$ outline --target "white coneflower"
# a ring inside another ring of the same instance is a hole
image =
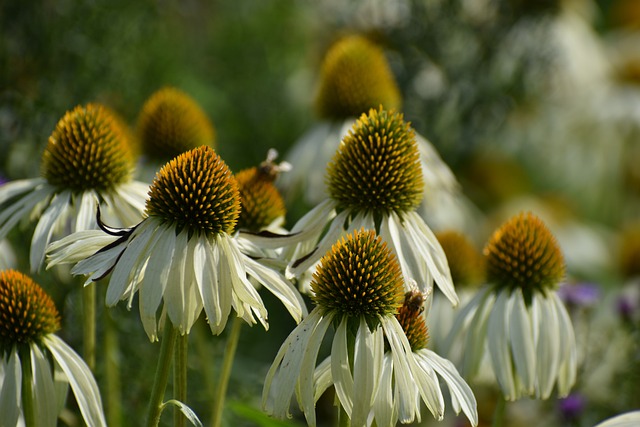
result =
[[[332,346],[330,370],[339,403],[350,419],[353,426],[365,425],[374,401],[382,368],[384,352],[384,334],[382,325],[393,323],[401,330],[394,315],[400,305],[404,294],[401,271],[395,257],[374,231],[357,231],[336,243],[322,259],[319,267],[314,274],[311,285],[316,306],[311,312],[292,332],[282,345],[266,377],[263,395],[263,405],[268,412],[281,419],[289,415],[290,402],[294,392],[309,425],[315,426],[315,389],[314,372],[321,343],[331,323],[337,326]],[[411,374],[405,368],[402,378],[408,388]]]
[[[110,110],[97,104],[88,104],[68,111],[58,123],[49,140],[43,155],[41,167],[43,177],[14,181],[0,186],[0,240],[19,222],[37,218],[37,224],[31,241],[30,262],[33,272],[40,267],[44,258],[46,247],[53,237],[61,237],[72,232],[97,228],[96,221],[96,212],[99,206],[108,222],[118,226],[129,226],[141,220],[148,185],[130,180],[134,164],[128,132]]]
[[[317,113],[321,120],[298,140],[287,154],[286,159],[294,167],[290,173],[280,178],[277,184],[289,201],[301,196],[307,204],[314,205],[322,201],[326,196],[326,186],[324,182],[325,169],[343,138],[359,116],[372,108],[376,108],[381,105],[386,109],[398,109],[401,104],[400,92],[382,49],[367,38],[359,35],[350,35],[341,38],[331,45],[324,58],[315,101]]]
[[[325,390],[333,385],[339,402],[353,426],[369,425],[374,421],[379,425],[393,425],[399,420],[406,423],[420,418],[420,397],[437,419],[443,419],[444,401],[436,373],[444,378],[451,392],[454,409],[458,412],[462,409],[475,426],[477,422],[476,404],[472,392],[451,363],[425,348],[427,338],[422,311],[425,297],[417,289],[405,294],[398,262],[381,239],[372,231],[355,232],[336,244],[322,259],[312,281],[313,299],[317,306],[311,313],[291,334],[282,346],[267,376],[263,400],[267,410],[277,416],[282,417],[288,413],[289,403],[295,390],[299,404],[310,425],[315,425],[314,404]],[[330,323],[337,326],[332,345],[331,355],[314,369],[320,345]]]
[[[256,318],[267,328],[267,311],[260,297],[247,277],[252,277],[280,299],[296,321],[300,320],[304,309],[297,291],[281,275],[242,253],[231,235],[236,224],[240,208],[240,198],[237,184],[226,164],[210,147],[204,146],[184,153],[168,163],[159,171],[151,187],[146,205],[146,218],[134,228],[119,230],[102,226],[103,231],[91,231],[75,234],[53,244],[50,249],[49,266],[59,263],[77,263],[71,273],[88,275],[88,281],[97,281],[111,272],[106,298],[107,305],[115,305],[119,299],[127,299],[130,307],[134,295],[139,292],[140,314],[145,329],[151,341],[157,338],[157,312],[163,300],[163,309],[181,334],[187,334],[204,307],[212,333],[219,334],[224,328],[232,308],[249,323],[256,323]]]
[[[559,396],[566,396],[576,379],[576,348],[574,332],[569,316],[556,290],[565,273],[563,258],[556,240],[542,221],[531,213],[514,216],[495,232],[485,248],[488,284],[458,313],[448,341],[448,348],[458,337],[464,340],[463,374],[473,378],[478,372],[481,360],[487,351],[493,372],[505,398],[510,401],[523,396],[533,396],[544,399],[549,397],[556,383]]]
[[[70,385],[85,423],[90,426],[106,426],[99,390],[89,368],[78,354],[54,333],[60,328],[59,315],[51,298],[35,283],[28,277],[14,270],[0,271],[0,413],[2,426],[16,426],[23,422],[28,426],[56,426],[58,417],[63,408]]]
[[[291,231],[292,236],[282,239],[262,239],[261,244],[294,244],[285,254],[294,260],[288,273],[297,277],[313,266],[341,235],[362,228],[375,230],[397,255],[406,283],[414,280],[423,292],[430,292],[434,281],[454,305],[458,303],[444,252],[433,233],[416,211],[423,197],[424,182],[414,132],[400,113],[386,111],[381,108],[363,114],[342,142],[327,170],[327,181],[329,197],[309,212],[294,225]],[[328,231],[322,235],[328,222]]]

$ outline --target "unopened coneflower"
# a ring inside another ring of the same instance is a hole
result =
[[[558,395],[566,397],[575,381],[576,373],[576,348],[574,332],[568,313],[557,293],[558,286],[564,278],[565,268],[564,260],[556,240],[544,223],[532,213],[521,213],[508,220],[494,233],[484,249],[487,265],[487,283],[469,303],[459,312],[452,329],[448,345],[459,338],[464,341],[463,374],[473,378],[477,373],[486,347],[494,375],[506,400],[515,400],[525,395],[544,399],[549,398],[556,383]]]
[[[235,175],[239,187],[241,207],[237,225],[237,229],[259,232],[265,230],[277,231],[283,225],[286,209],[284,201],[274,182],[282,170],[288,170],[290,166],[286,162],[279,165],[274,162],[277,155],[276,150],[270,150],[267,159],[258,166],[242,170]]]
[[[0,413],[2,417],[1,425],[14,426],[22,424],[29,426],[56,426],[58,417],[63,408],[69,384],[70,385],[85,423],[90,426],[106,426],[99,390],[89,368],[78,354],[54,333],[60,329],[60,316],[51,298],[29,277],[15,270],[0,271],[0,373]]]
[[[274,294],[283,302],[296,321],[300,320],[303,311],[297,291],[276,272],[263,266],[241,252],[232,236],[240,211],[240,196],[237,183],[227,166],[212,148],[203,146],[184,153],[167,163],[158,173],[150,189],[146,205],[146,218],[136,226],[128,229],[114,229],[102,224],[102,230],[72,235],[52,245],[50,249],[49,266],[60,263],[77,263],[71,273],[88,275],[88,281],[96,281],[111,273],[106,298],[107,305],[115,305],[119,299],[127,299],[130,308],[135,293],[139,292],[140,314],[145,329],[151,341],[157,338],[157,313],[160,306],[181,334],[187,334],[204,307],[212,332],[219,334],[224,328],[232,308],[249,323],[256,323],[256,319],[267,326],[267,312],[261,299],[247,278],[252,277]]]
[[[99,206],[105,218],[113,224],[119,226],[129,226],[140,221],[144,210],[144,199],[149,185],[132,180],[134,162],[129,131],[123,127],[123,122],[112,114],[109,109],[97,104],[87,104],[67,112],[57,124],[44,151],[41,165],[42,177],[15,181],[0,186],[0,240],[21,220],[38,219],[31,243],[30,262],[33,272],[39,268],[44,258],[46,247],[53,238],[58,238],[73,232],[97,228],[96,213]]]
[[[189,95],[178,89],[171,87],[165,87],[152,94],[143,106],[138,119],[138,131],[144,153],[151,158],[165,161],[171,159],[180,154],[203,145],[213,147],[215,143],[215,129],[204,111]]]
[[[422,199],[424,183],[414,131],[400,113],[379,109],[363,114],[343,140],[328,167],[326,176],[328,192],[328,197],[304,216],[293,226],[290,237],[283,240],[275,239],[270,242],[263,238],[263,244],[291,244],[286,254],[293,260],[288,271],[292,275],[298,277],[315,264],[341,235],[363,228],[376,231],[389,246],[398,258],[405,282],[414,280],[423,292],[430,292],[434,281],[454,305],[458,302],[451,278],[445,255],[434,234],[416,211]],[[328,223],[328,232],[322,234]]]

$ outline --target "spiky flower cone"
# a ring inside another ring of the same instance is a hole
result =
[[[284,201],[273,182],[273,177],[258,167],[241,170],[235,177],[238,183],[241,201],[241,210],[237,225],[238,229],[247,230],[253,232],[257,232],[267,227],[279,218],[283,218],[286,213]]]
[[[450,230],[437,233],[435,234],[445,253],[451,273],[452,279],[456,287],[477,286],[484,282],[485,276],[485,260],[480,252],[465,235],[455,231]]]
[[[357,117],[371,108],[377,108],[380,104],[386,109],[399,109],[401,105],[401,96],[393,76],[383,52],[379,47],[364,37],[353,35],[341,39],[334,44],[327,53],[322,66],[321,75],[316,101],[317,112],[322,118],[335,119],[342,119],[350,117]]]

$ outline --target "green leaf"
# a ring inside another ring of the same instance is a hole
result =
[[[292,420],[281,420],[273,418],[259,410],[242,402],[234,401],[232,402],[228,402],[228,408],[232,410],[236,415],[244,419],[255,422],[257,426],[262,427],[301,427],[304,425]]]

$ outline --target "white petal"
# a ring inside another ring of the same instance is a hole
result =
[[[315,384],[314,398],[314,402],[317,402],[319,399],[330,386],[333,385],[333,380],[331,374],[331,357],[329,356],[314,369],[313,383]]]
[[[97,194],[92,191],[86,191],[81,194],[81,199],[79,202],[79,206],[74,229],[75,232],[96,229],[97,225],[96,219],[98,206]],[[73,201],[77,203],[77,200]]]
[[[172,323],[178,330],[181,335],[185,334],[190,325],[187,324],[189,316],[186,314],[190,309],[187,305],[185,292],[187,284],[183,282],[186,267],[188,239],[188,231],[185,229],[176,236],[175,245],[175,249],[171,263],[171,267],[169,271],[168,281],[164,291],[163,299],[167,314]]]
[[[37,272],[44,259],[45,250],[51,239],[52,234],[54,230],[53,224],[61,217],[63,213],[70,205],[70,192],[63,192],[54,196],[49,205],[40,218],[34,231],[31,244],[30,259],[31,272]]]
[[[299,292],[294,288],[292,284],[282,277],[278,272],[263,266],[257,262],[245,256],[244,261],[247,273],[259,282],[282,302],[296,322],[299,323],[304,313],[307,314],[306,306]]]
[[[122,253],[116,263],[110,278],[105,301],[108,306],[114,305],[117,301],[125,296],[125,291],[131,283],[130,277],[137,266],[146,261],[145,255],[151,245],[155,231],[155,224],[148,222],[143,222],[132,234],[127,243],[126,249]]]
[[[257,310],[259,319],[265,323],[267,316],[267,311],[260,297],[252,284],[247,280],[245,267],[242,261],[242,255],[231,238],[226,235],[221,235],[215,239],[220,248],[219,252],[220,256],[219,279],[222,286],[232,286],[233,291],[239,300],[244,303]]]
[[[566,397],[576,381],[577,367],[577,349],[573,327],[569,316],[564,305],[555,292],[548,297],[552,299],[558,313],[560,338],[563,348],[563,353],[557,382],[558,386],[558,394],[562,397]]]
[[[533,395],[535,389],[536,371],[535,348],[533,333],[529,311],[525,303],[523,294],[521,289],[516,289],[511,296],[514,301],[511,318],[510,339],[512,348],[513,358],[518,375],[528,395]]]
[[[196,279],[203,305],[212,333],[217,334],[221,333],[226,324],[229,313],[231,309],[231,290],[229,286],[219,283],[217,272],[219,256],[217,248],[214,248],[206,238],[198,239],[194,251],[194,266]]]
[[[415,353],[411,353],[410,364],[412,375],[420,393],[422,399],[427,407],[436,419],[442,420],[444,415],[444,400],[437,376],[430,364],[424,363],[420,363],[420,358]],[[420,413],[418,408],[417,413]]]
[[[388,353],[384,355],[382,371],[380,377],[378,390],[375,397],[374,406],[375,421],[378,426],[391,426],[395,425],[398,419],[398,405],[394,398],[393,375],[393,360],[391,355]]]
[[[418,394],[416,385],[412,376],[410,364],[408,358],[411,351],[408,342],[404,343],[402,337],[406,341],[406,337],[402,328],[394,316],[390,317],[381,317],[380,320],[390,347],[393,361],[395,378],[395,384],[398,394],[397,398],[399,414],[398,415],[400,422],[405,423],[413,422],[415,418]]]
[[[20,360],[14,346],[11,351],[8,360],[0,357],[0,366],[3,377],[0,383],[0,412],[3,422],[8,426],[16,426],[21,412],[22,400],[22,370]]]
[[[640,423],[640,411],[634,411],[622,414],[604,421],[594,427],[637,427]]]
[[[303,359],[304,350],[306,349],[316,327],[322,318],[320,311],[316,308],[297,326],[285,340],[281,346],[266,376],[263,390],[262,405],[268,412],[279,418],[290,416],[289,409],[291,399],[295,390]]]
[[[353,426],[366,425],[367,418],[372,408],[376,390],[377,376],[381,373],[375,369],[377,364],[375,357],[382,356],[374,353],[374,338],[363,316],[361,316],[355,342],[353,366],[353,380],[354,390],[358,391],[356,396],[354,396],[353,409],[351,416],[351,422]]]
[[[46,203],[53,193],[49,187],[40,188],[18,200],[12,204],[7,206],[2,206],[2,210],[0,210],[0,239],[3,239],[10,230],[20,221],[29,217],[29,214],[41,203]]]
[[[336,394],[347,415],[351,418],[353,408],[354,384],[350,363],[347,335],[347,318],[345,315],[341,320],[334,337],[331,350],[331,370],[335,388]]]
[[[54,359],[65,373],[70,384],[83,417],[87,425],[99,427],[106,426],[99,390],[90,370],[78,354],[59,338],[55,335],[51,334],[44,338],[45,343],[52,354]]]
[[[314,367],[316,363],[320,347],[327,330],[333,318],[332,313],[322,317],[313,331],[312,335],[304,351],[303,359],[300,368],[298,383],[299,406],[303,411],[309,425],[314,427],[316,422],[315,415],[315,404],[316,400],[314,383],[315,373]]]
[[[109,235],[100,230],[87,230],[85,231],[77,232],[65,237],[50,244],[47,248],[47,269],[57,264],[62,264],[77,263],[91,256],[104,247],[114,242],[118,237]]]
[[[31,192],[34,189],[45,184],[46,180],[43,178],[36,178],[32,179],[25,179],[8,182],[0,186],[0,205],[23,193]]]
[[[441,357],[431,350],[425,349],[418,351],[425,355],[420,359],[429,364],[445,381],[450,391],[453,400],[457,403],[454,407],[457,414],[462,408],[462,410],[474,427],[478,424],[477,402],[473,393],[469,386],[460,375],[452,362]]]
[[[143,280],[140,286],[139,293],[140,314],[147,333],[152,341],[157,340],[156,327],[156,314],[169,279],[169,273],[172,266],[172,261],[175,248],[176,236],[174,230],[161,226],[155,232],[153,240],[155,242],[152,253],[147,264]]]
[[[518,397],[513,373],[512,362],[509,343],[508,339],[511,319],[512,303],[508,291],[502,290],[498,296],[488,320],[488,339],[487,343],[494,373],[506,400],[514,400]]]
[[[30,354],[32,373],[35,418],[39,426],[48,426],[55,427],[57,424],[57,401],[55,391],[54,383],[52,375],[53,371],[46,357],[36,344],[30,344]]]
[[[532,304],[532,311],[536,306],[539,316],[537,317],[539,334],[536,345],[537,367],[536,365],[538,385],[537,397],[544,399],[549,397],[558,374],[560,358],[559,353],[560,345],[559,320],[553,302],[545,297],[540,295],[534,294]]]

